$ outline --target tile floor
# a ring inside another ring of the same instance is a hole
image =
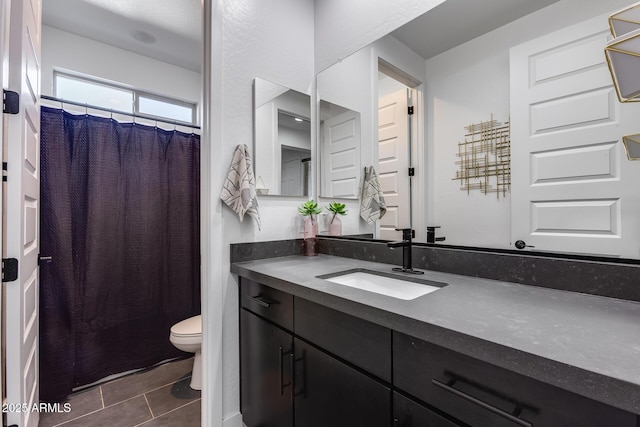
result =
[[[68,400],[71,406],[70,413],[41,413],[39,427],[52,427],[56,426],[69,427],[132,427],[136,426],[151,427],[177,426],[184,427],[200,427],[201,393],[189,387],[193,358],[163,364],[150,370],[129,375],[71,395]]]

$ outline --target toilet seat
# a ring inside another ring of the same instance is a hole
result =
[[[177,338],[200,337],[202,334],[202,327],[201,314],[193,317],[183,320],[177,323],[171,327],[171,335]]]

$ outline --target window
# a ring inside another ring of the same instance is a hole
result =
[[[161,118],[178,123],[196,124],[196,104],[181,101],[164,97],[153,95],[133,89],[82,77],[59,72],[54,72],[54,80],[55,96],[58,98],[104,108],[116,111],[157,118]]]

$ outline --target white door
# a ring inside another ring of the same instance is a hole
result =
[[[321,158],[323,184],[322,195],[326,197],[340,197],[353,198],[358,196],[358,189],[360,177],[360,125],[360,114],[351,110],[327,119],[322,123],[323,140]]]
[[[610,36],[605,15],[547,35],[513,48],[510,53],[511,80],[512,172],[512,243],[522,240],[536,249],[587,254],[598,254],[636,258],[640,257],[640,239],[638,215],[640,208],[637,184],[640,180],[640,164],[627,161],[621,141],[621,135],[640,132],[640,105],[620,104],[617,100],[603,50]]]
[[[9,89],[20,93],[20,112],[16,115],[5,115],[8,136],[6,141],[8,169],[6,208],[6,218],[7,224],[5,257],[18,259],[19,264],[18,281],[5,284],[7,291],[6,319],[7,323],[7,403],[12,404],[24,404],[30,406],[38,402],[38,268],[37,263],[39,243],[39,138],[40,116],[40,55],[41,37],[40,28],[41,4],[39,0],[24,0],[11,2],[9,64]],[[22,427],[38,426],[38,412],[21,411],[7,413],[8,425],[16,424]]]
[[[397,92],[379,98],[378,117],[379,143],[379,157],[378,172],[380,185],[383,192],[387,208],[385,216],[380,219],[380,229],[378,238],[386,240],[402,240],[402,233],[395,229],[410,227],[410,186],[408,173],[410,145],[408,139],[409,122],[408,117],[408,91],[404,89]]]
[[[0,64],[8,63],[9,18],[10,9],[8,0],[0,2]],[[4,283],[0,289],[0,337],[2,350],[0,353],[0,387],[2,391],[0,394],[0,404],[5,402],[6,396],[3,377],[5,370],[5,333],[3,307],[4,309],[3,293]],[[3,146],[4,136],[4,116],[0,121],[0,161],[2,161],[4,154]],[[0,65],[0,85],[3,89],[8,85],[6,79],[8,77],[4,71],[4,67]],[[3,209],[4,185],[0,185],[0,212],[4,213]],[[0,222],[0,242],[4,242],[3,237],[3,226]]]
[[[303,196],[303,153],[297,150],[291,150],[283,148],[281,151],[282,152],[281,183],[281,190],[280,195],[293,196]]]

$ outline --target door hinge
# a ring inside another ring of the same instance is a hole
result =
[[[408,176],[412,177],[415,176],[415,168],[411,167],[408,170]]]
[[[3,182],[7,182],[8,176],[8,172],[7,174],[8,168],[8,163],[6,162],[2,162],[2,180]]]
[[[8,114],[18,114],[19,110],[19,94],[16,92],[3,89],[3,113]]]
[[[14,258],[2,258],[2,282],[10,282],[18,280],[18,260]]]
[[[412,106],[408,106],[408,115],[413,115],[414,113],[414,107]]]

